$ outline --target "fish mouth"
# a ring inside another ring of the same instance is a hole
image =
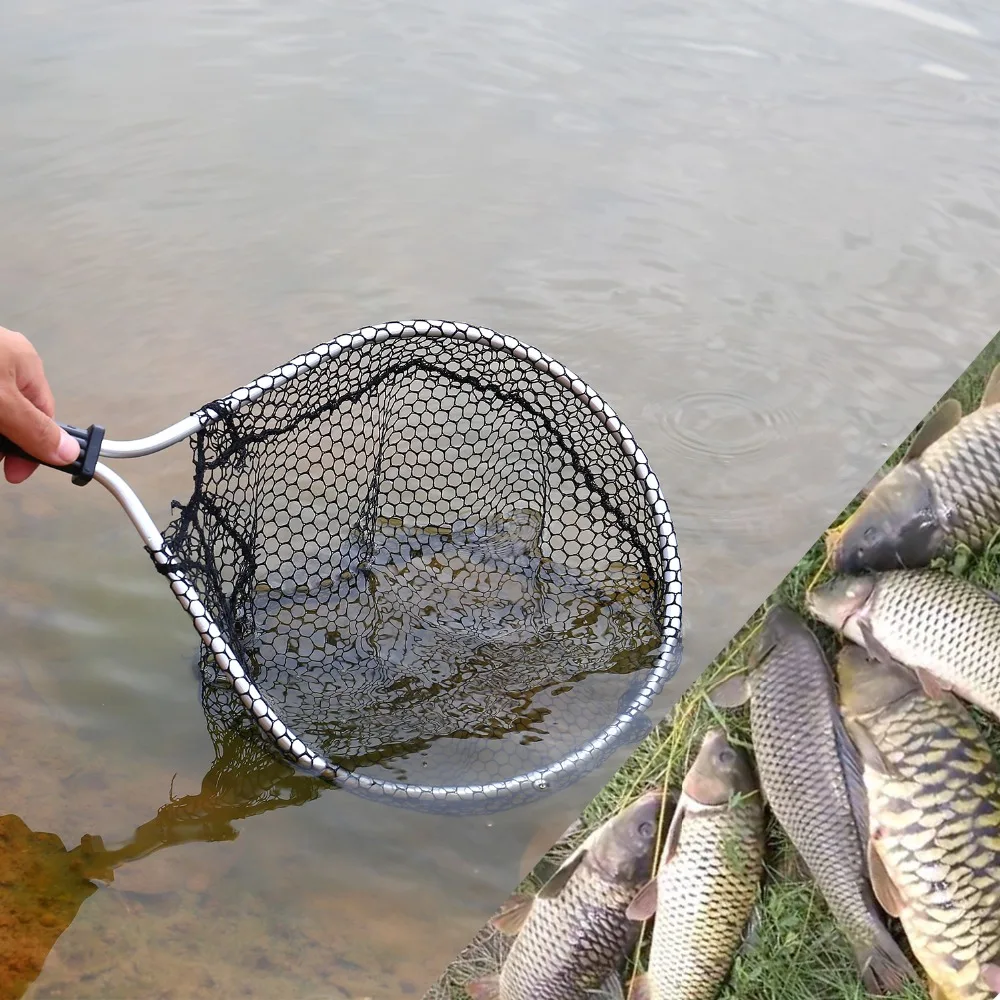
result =
[[[860,625],[865,621],[876,592],[878,580],[876,574],[867,573],[838,578],[805,595],[805,604],[810,613],[841,634],[846,636],[846,629],[853,623]]]

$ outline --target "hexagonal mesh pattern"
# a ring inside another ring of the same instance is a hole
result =
[[[668,508],[641,450],[607,404],[563,366],[533,349],[476,327],[422,322],[368,328],[321,346],[199,412],[204,427],[193,440],[196,489],[165,534],[175,589],[189,585],[200,599],[189,609],[205,640],[203,701],[217,736],[238,717],[248,718],[294,763],[356,791],[442,808],[508,806],[573,781],[646,729],[643,712],[675,667],[680,631],[680,569]]]

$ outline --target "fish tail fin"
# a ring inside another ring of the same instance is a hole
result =
[[[877,996],[896,993],[902,990],[907,982],[917,980],[917,974],[912,964],[885,926],[879,928],[873,944],[855,947],[855,955],[865,988],[872,994]]]

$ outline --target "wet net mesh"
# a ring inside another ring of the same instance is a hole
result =
[[[664,559],[664,513],[652,509],[648,469],[629,459],[612,432],[621,426],[594,394],[561,384],[541,354],[409,330],[402,337],[375,337],[298,372],[233,409],[231,397],[203,408],[203,429],[192,439],[196,486],[163,537],[249,675],[283,721],[333,765],[389,782],[448,787],[502,781],[562,760],[595,736],[649,687],[652,667],[662,670],[662,644],[679,629],[679,564]],[[207,649],[201,663],[204,708],[217,745],[235,725],[254,726]]]

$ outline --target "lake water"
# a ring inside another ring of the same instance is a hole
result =
[[[372,322],[426,316],[486,325],[550,352],[582,375],[620,412],[648,454],[674,512],[684,566],[686,661],[658,707],[665,711],[1000,324],[1000,16],[984,1],[711,0],[703,4],[368,2],[215,3],[7,0],[0,18],[0,324],[26,332],[42,352],[63,421],[104,424],[115,439],[147,435],[317,343]],[[418,997],[518,879],[526,850],[534,861],[599,787],[599,775],[542,804],[492,817],[448,818],[402,812],[335,792],[270,810],[218,775],[192,672],[195,636],[112,498],[43,469],[26,487],[0,490],[0,807],[10,859],[36,858],[20,876],[42,918],[26,940],[17,995],[40,998]],[[162,456],[117,464],[162,526],[191,486],[188,452],[183,445]],[[130,840],[151,850],[120,868],[107,888],[83,890],[63,851],[98,836],[109,849]],[[216,818],[186,821],[188,805]]]

